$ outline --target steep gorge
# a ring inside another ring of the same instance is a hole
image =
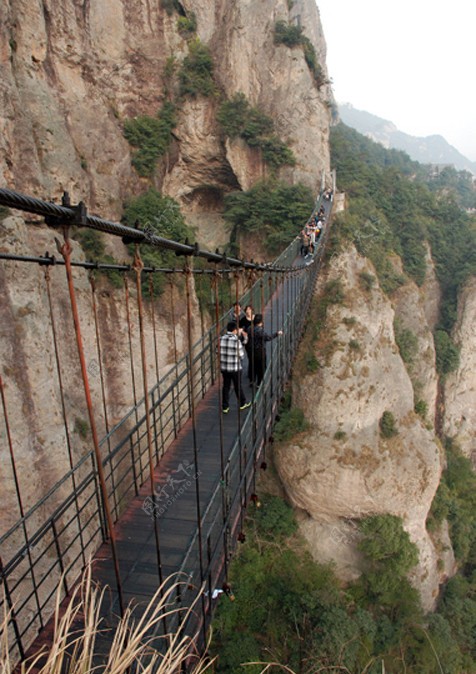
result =
[[[259,151],[239,139],[225,138],[216,118],[219,102],[242,91],[251,104],[273,118],[277,134],[292,147],[297,165],[279,168],[279,177],[292,184],[301,181],[315,192],[331,168],[328,142],[332,96],[329,86],[316,87],[301,49],[273,44],[275,21],[300,22],[326,75],[324,38],[315,1],[184,0],[169,14],[158,0],[102,0],[96,3],[9,0],[1,20],[0,174],[6,186],[42,197],[58,199],[64,189],[70,192],[74,203],[84,199],[90,211],[115,220],[121,217],[125,200],[153,186],[177,200],[201,244],[209,248],[226,245],[230,234],[222,217],[223,197],[234,190],[245,190],[272,172]],[[315,303],[320,302],[327,282],[341,282],[344,300],[330,307],[325,331],[311,353],[321,363],[318,372],[302,372],[302,382],[293,381],[293,395],[311,425],[310,431],[276,452],[277,468],[289,499],[298,510],[302,528],[316,559],[334,561],[343,579],[355,578],[361,570],[355,522],[368,514],[397,513],[421,552],[414,578],[426,608],[433,607],[440,582],[456,568],[445,530],[435,542],[424,526],[444,465],[443,453],[433,430],[437,392],[433,331],[438,315],[439,289],[429,251],[427,277],[422,289],[408,280],[389,301],[377,282],[365,288],[362,279],[377,276],[372,264],[351,248],[333,257],[316,290]],[[34,457],[26,506],[47,490],[67,469],[58,390],[54,378],[54,357],[45,327],[48,307],[40,270],[3,264],[0,278],[2,374],[15,414],[11,421],[25,432],[19,439],[18,463],[26,475]],[[475,453],[474,278],[461,293],[455,338],[461,346],[461,366],[445,383],[444,432],[456,437],[467,457]],[[107,393],[116,420],[132,405],[133,395],[127,384],[129,368],[124,297],[105,282],[99,286],[100,329],[108,346],[116,345],[107,362],[110,384]],[[171,144],[150,178],[140,177],[131,165],[132,149],[123,136],[124,121],[139,115],[155,116],[164,100],[173,95],[178,105],[178,121]],[[164,71],[171,56],[180,65],[190,48],[177,26],[178,16],[193,16],[197,23],[196,35],[211,49],[216,95],[179,97],[176,81],[171,84]],[[14,215],[1,222],[1,250],[33,255],[55,250],[54,233],[43,226],[33,227]],[[165,295],[155,306],[160,319],[160,370],[165,371],[174,363],[173,337],[183,354],[185,341],[183,313],[175,336],[170,332],[170,306]],[[62,347],[72,389],[67,408],[72,422],[85,417],[78,374],[68,359],[75,349],[72,331],[65,321],[61,328]],[[395,317],[418,337],[418,354],[407,371],[395,341]],[[95,343],[87,274],[78,274],[81,313],[87,337]],[[2,532],[17,519],[12,476],[8,475],[3,486]],[[379,424],[385,411],[393,413],[399,434],[382,439]],[[146,322],[150,378],[154,376],[151,310],[149,305]],[[65,290],[58,282],[54,291],[63,319],[68,313]],[[417,396],[429,409],[424,420],[413,411]],[[128,255],[121,243],[108,244],[119,259]],[[87,443],[75,433],[77,457],[84,453]],[[38,433],[45,418],[53,421],[48,432]],[[100,398],[99,379],[93,377],[93,396]],[[138,336],[135,330],[132,348],[138,352]],[[98,358],[91,350],[89,363]]]

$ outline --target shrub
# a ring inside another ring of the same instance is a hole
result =
[[[305,361],[305,366],[308,373],[313,373],[317,372],[320,366],[320,364],[318,360],[314,354],[306,354]]]
[[[268,495],[261,500],[261,507],[256,510],[254,514],[254,520],[258,533],[266,538],[274,540],[292,536],[297,530],[297,525],[295,519],[293,510],[289,504],[281,498]]]
[[[402,322],[397,318],[395,318],[394,323],[395,340],[399,350],[402,359],[405,363],[409,364],[413,363],[415,358],[418,354],[418,340],[415,334],[411,330],[404,328]]]
[[[386,438],[390,438],[398,434],[398,431],[396,427],[396,423],[395,419],[393,415],[390,411],[384,411],[379,423],[380,433],[382,437]]]
[[[122,219],[129,226],[146,229],[152,233],[167,239],[183,242],[187,239],[192,243],[194,238],[194,232],[185,222],[178,204],[174,199],[162,195],[156,190],[152,188],[145,193],[132,199],[126,204]],[[154,267],[175,266],[175,256],[172,252],[145,244],[141,244],[141,255],[144,265]],[[153,291],[158,294],[162,291],[164,282],[163,274],[153,274]],[[143,291],[147,293],[147,285]]]
[[[366,568],[359,582],[365,587],[367,601],[371,604],[392,611],[394,621],[399,613],[409,619],[414,620],[418,617],[420,610],[417,590],[411,587],[407,579],[407,573],[418,563],[418,548],[410,539],[408,533],[404,530],[401,518],[394,515],[386,514],[367,517],[359,521],[359,530],[363,537],[357,546],[365,556]]]
[[[289,24],[283,20],[276,21],[274,32],[274,42],[276,45],[283,44],[291,48],[302,44],[303,35],[302,34],[302,30],[301,26]]]
[[[349,341],[349,347],[351,350],[358,351],[360,350],[360,345],[358,341],[354,339],[353,339]]]
[[[6,219],[10,214],[10,212],[9,208],[2,205],[0,205],[0,220]]]
[[[260,148],[263,154],[263,159],[274,168],[286,165],[295,165],[295,156],[285,142],[280,140],[274,132],[274,124],[272,119],[257,108],[250,105],[243,93],[238,93],[230,100],[223,102],[217,114],[217,118],[225,134],[230,138],[240,137],[251,147]]]
[[[126,120],[124,124],[124,135],[126,139],[136,150],[132,159],[132,163],[138,174],[144,177],[149,177],[154,173],[158,159],[166,153],[172,139],[172,132],[177,123],[175,106],[169,102],[165,102],[157,117],[141,116]]]
[[[346,432],[341,430],[339,430],[335,432],[334,437],[335,440],[344,440],[347,436]]]
[[[274,253],[282,247],[282,243],[291,241],[307,219],[313,207],[313,197],[310,189],[299,183],[291,186],[277,181],[264,181],[254,185],[248,192],[235,192],[226,196],[224,202],[224,219],[233,225],[232,240],[236,240],[237,235],[242,232],[259,233],[269,252]]]
[[[197,28],[197,22],[195,13],[191,12],[189,17],[184,16],[180,16],[177,21],[177,28],[179,32],[183,37],[187,37],[191,35],[196,32]]]
[[[324,300],[329,304],[342,304],[345,298],[345,294],[340,279],[335,279],[326,283],[325,289],[325,293]]]
[[[304,57],[307,65],[313,77],[318,89],[326,83],[326,81],[323,70],[317,60],[317,56],[314,47],[310,41],[307,37],[303,37],[303,45]]]
[[[436,355],[436,371],[443,377],[457,369],[459,365],[459,349],[453,342],[447,332],[441,330],[437,330],[434,339]]]
[[[422,399],[418,399],[420,400],[415,401],[414,409],[415,413],[422,417],[423,419],[426,417],[428,410],[428,406],[427,402]]]
[[[275,424],[274,431],[274,435],[276,440],[284,442],[291,440],[296,435],[301,432],[305,431],[309,428],[309,424],[305,418],[302,410],[298,408],[292,408],[289,410],[282,412],[280,420]]]
[[[450,442],[446,449],[447,465],[431,508],[431,518],[435,523],[440,523],[446,518],[448,519],[450,536],[455,556],[461,566],[468,563],[474,567],[476,557],[474,553],[476,545],[476,476],[472,468],[471,461],[462,455],[457,448],[453,448]]]
[[[367,272],[363,271],[359,275],[360,282],[363,289],[368,292],[372,289],[375,283],[375,277],[371,274]]]
[[[103,264],[117,264],[116,260],[105,252],[105,246],[102,232],[88,228],[78,229],[73,238],[79,242],[85,254],[87,261]],[[123,274],[115,270],[95,270],[92,272],[96,277],[100,274],[104,274],[115,288],[121,288],[123,285]]]
[[[88,438],[90,431],[89,423],[85,420],[76,416],[74,427],[74,432],[78,434],[81,438],[81,439],[85,440]]]
[[[189,43],[189,53],[183,61],[179,72],[180,94],[184,96],[188,95],[194,97],[198,95],[202,95],[208,97],[215,93],[215,86],[213,78],[213,63],[209,48],[197,38]]]
[[[270,136],[272,137],[262,139],[259,145],[262,150],[264,159],[268,164],[274,168],[277,168],[284,165],[293,166],[296,164],[296,159],[291,149],[282,141],[276,136]]]
[[[276,45],[283,44],[290,48],[301,46],[303,50],[305,61],[311,73],[318,88],[325,84],[326,82],[322,68],[318,62],[314,46],[309,39],[304,35],[300,26],[287,23],[282,20],[276,21],[274,32],[274,42]]]

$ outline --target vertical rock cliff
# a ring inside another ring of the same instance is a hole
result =
[[[326,278],[320,280],[314,302],[322,302],[331,289],[340,288],[336,301],[328,306],[325,324],[316,343],[305,343],[300,370],[312,355],[320,366],[315,374],[302,371],[302,378],[294,378],[293,400],[304,412],[310,428],[289,446],[279,446],[276,452],[276,465],[288,496],[301,513],[301,527],[317,559],[333,561],[342,578],[351,579],[359,575],[362,561],[357,548],[359,537],[357,522],[364,516],[389,513],[402,517],[404,526],[420,550],[420,561],[414,573],[414,582],[420,591],[423,604],[427,609],[434,606],[439,584],[445,573],[452,572],[454,561],[450,555],[442,558],[426,530],[425,523],[444,465],[443,453],[431,425],[431,410],[427,421],[414,413],[416,381],[418,393],[434,411],[436,395],[435,356],[421,292],[412,282],[399,289],[392,303],[378,286],[375,271],[369,261],[352,248],[331,259]],[[396,315],[406,327],[414,329],[417,339],[417,352],[409,373],[396,344],[394,324]]]
[[[1,43],[0,172],[6,185],[44,197],[56,197],[64,189],[105,217],[121,217],[123,199],[141,191],[151,182],[178,200],[197,225],[220,210],[222,195],[233,189],[249,187],[255,180],[268,174],[260,154],[238,142],[226,144],[215,117],[219,102],[240,92],[274,120],[276,132],[291,145],[297,159],[296,166],[282,169],[282,177],[292,182],[302,180],[314,190],[329,167],[328,132],[332,94],[327,84],[317,87],[300,48],[274,44],[274,27],[277,20],[302,26],[313,47],[326,78],[325,45],[317,9],[313,0],[267,0],[257,3],[204,0],[169,3],[172,11],[166,12],[160,0],[103,0],[93,3],[9,0],[2,14],[0,32]],[[178,19],[192,16],[196,22],[196,36],[209,47],[213,62],[216,91],[213,96],[180,97],[175,140],[150,181],[139,178],[131,164],[131,150],[123,135],[124,121],[137,115],[155,115],[174,88],[164,70],[172,58],[178,69],[188,53],[188,34],[179,33]]]

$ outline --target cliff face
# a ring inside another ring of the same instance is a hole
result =
[[[328,138],[331,92],[325,84],[318,89],[305,62],[302,48],[273,45],[275,21],[301,22],[326,77],[325,46],[315,0],[262,0],[253,4],[246,0],[201,0],[166,3],[161,0],[40,0],[5,0],[0,15],[0,184],[45,199],[58,200],[65,189],[73,202],[84,201],[89,211],[110,219],[120,219],[125,199],[144,192],[151,186],[178,200],[188,223],[197,228],[197,240],[208,249],[228,243],[229,235],[221,216],[224,195],[233,190],[246,189],[270,173],[258,149],[224,138],[215,116],[221,102],[242,91],[251,103],[273,119],[277,136],[291,145],[297,164],[280,169],[279,176],[291,184],[301,180],[314,191],[320,186],[322,173],[329,173]],[[33,505],[70,467],[43,269],[31,264],[0,263],[0,372],[4,383],[24,508]],[[129,337],[124,291],[115,289],[104,279],[97,283],[98,332],[102,355],[98,353],[91,289],[86,272],[76,269],[74,273],[91,387],[101,437],[105,431],[104,410],[112,427],[132,409],[135,396],[131,384],[131,366],[134,370],[137,398],[143,397],[136,296],[131,286],[131,333]],[[51,268],[51,285],[65,391],[65,411],[70,431],[73,463],[90,448],[82,386],[63,267]],[[174,319],[168,292],[145,309],[146,357],[150,386],[177,361],[187,347],[182,289],[176,287]],[[172,142],[150,178],[140,178],[131,164],[131,149],[124,136],[124,121],[139,115],[156,116],[164,101],[173,96],[178,116]],[[178,29],[178,18],[196,15],[196,36],[211,50],[215,95],[179,96],[176,73],[191,48]],[[40,225],[35,228],[14,214],[0,222],[0,247],[3,252],[33,255],[56,252],[54,232]],[[8,467],[2,479],[2,533],[19,518],[13,475]],[[120,261],[128,255],[120,240],[106,244]],[[176,66],[172,84],[163,70],[173,57]],[[7,445],[1,443],[1,465],[10,466]],[[103,364],[106,389],[101,390],[99,363]],[[195,317],[193,338],[198,338],[201,323]],[[73,257],[82,260],[82,249],[75,243]],[[48,506],[39,515],[39,521],[48,515]],[[154,335],[153,310],[158,318]],[[174,5],[170,14],[163,7]]]
[[[130,148],[123,135],[123,120],[139,114],[156,115],[166,95],[165,63],[172,55],[179,66],[189,49],[177,28],[178,12],[167,13],[159,0],[103,0],[93,3],[9,0],[2,12],[0,31],[1,74],[0,81],[0,173],[6,185],[44,197],[57,197],[63,189],[105,217],[120,217],[124,198],[147,187],[131,166]],[[220,211],[222,194],[240,187],[247,188],[267,171],[260,155],[239,143],[225,144],[215,118],[219,99],[242,91],[251,102],[273,118],[278,135],[284,140],[289,140],[297,158],[297,166],[282,169],[281,176],[293,182],[301,180],[316,190],[323,171],[329,171],[328,127],[330,90],[326,84],[318,90],[304,59],[303,49],[273,44],[274,25],[277,20],[302,23],[326,75],[325,46],[316,5],[313,0],[296,0],[289,10],[287,0],[268,0],[251,4],[245,0],[230,3],[226,0],[185,1],[177,4],[183,14],[197,17],[197,36],[210,47],[218,96],[179,99],[179,119],[172,148],[159,164],[153,183],[178,200],[195,225]],[[219,244],[227,237],[218,233]]]
[[[313,350],[321,366],[317,374],[309,374],[294,382],[293,402],[304,411],[311,428],[289,447],[278,447],[276,454],[277,469],[292,503],[302,511],[301,526],[317,559],[334,561],[341,576],[348,579],[355,578],[361,569],[357,543],[359,538],[356,522],[366,515],[392,513],[402,517],[406,529],[420,550],[420,560],[414,576],[415,585],[419,587],[424,607],[432,608],[443,573],[439,569],[443,563],[444,574],[453,571],[453,558],[447,555],[438,563],[439,555],[425,528],[425,521],[438,484],[444,461],[440,446],[429,425],[436,398],[434,355],[428,324],[425,319],[425,305],[416,286],[409,284],[398,291],[393,307],[376,282],[370,287],[361,281],[370,274],[376,278],[372,265],[352,248],[332,259],[327,279],[321,279],[315,301],[322,299],[325,281],[340,283],[344,294],[343,302],[329,306],[324,330]],[[430,419],[424,420],[414,413],[414,386],[395,341],[394,322],[396,314],[406,327],[415,331],[419,343],[411,376],[427,382],[418,392],[428,402]],[[397,434],[386,438],[379,429],[383,415],[389,412],[393,415]]]
[[[476,456],[476,348],[474,336],[476,321],[476,278],[472,277],[467,283],[460,293],[458,300],[458,313],[457,320],[453,333],[454,341],[460,349],[460,364],[456,371],[448,376],[444,389],[444,433],[453,438],[467,457],[472,459],[474,464]]]

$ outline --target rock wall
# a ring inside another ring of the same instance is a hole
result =
[[[63,190],[70,191],[73,201],[83,200],[91,210],[111,219],[120,217],[124,199],[145,189],[151,183],[179,201],[198,229],[221,210],[223,195],[268,174],[259,154],[234,143],[228,148],[215,121],[219,101],[240,91],[274,119],[280,138],[290,141],[297,158],[297,166],[282,169],[281,176],[291,182],[302,180],[314,190],[320,183],[322,172],[329,172],[328,134],[332,94],[327,84],[317,90],[300,47],[290,48],[273,44],[274,23],[279,19],[301,23],[313,44],[325,74],[325,45],[315,0],[296,0],[289,9],[287,0],[265,0],[260,2],[216,0],[182,1],[182,13],[196,13],[198,37],[212,49],[217,96],[179,99],[179,122],[174,133],[176,140],[151,181],[139,178],[131,166],[130,148],[123,135],[123,120],[139,114],[156,115],[166,94],[164,68],[168,58],[174,56],[178,65],[188,52],[187,40],[177,30],[178,13],[166,13],[160,0],[100,0],[92,4],[73,1],[6,0],[0,21],[0,175],[7,186],[45,198],[58,198]],[[217,228],[217,243],[223,244],[227,239]]]
[[[448,376],[444,386],[444,433],[454,439],[465,455],[476,463],[476,348],[474,336],[476,323],[476,278],[472,277],[461,290],[458,300],[458,312],[457,319],[453,332],[453,338],[456,344],[460,349],[460,364],[456,371]]]
[[[402,516],[405,528],[420,550],[420,560],[414,576],[415,585],[419,587],[424,605],[428,609],[434,605],[440,579],[451,570],[451,559],[444,559],[442,572],[438,553],[425,528],[425,521],[439,481],[444,461],[439,443],[424,421],[414,413],[414,392],[411,379],[395,343],[394,328],[395,310],[417,331],[420,348],[432,354],[422,368],[430,375],[429,400],[435,397],[434,353],[430,347],[429,332],[418,290],[411,283],[399,293],[395,308],[376,283],[371,287],[362,283],[362,274],[377,277],[371,263],[351,248],[332,259],[327,277],[319,281],[315,301],[319,303],[327,281],[339,281],[344,293],[344,302],[329,305],[324,331],[312,351],[320,365],[319,371],[295,379],[293,385],[293,404],[302,409],[311,428],[289,446],[276,448],[276,465],[288,497],[301,514],[301,527],[317,559],[333,561],[343,579],[355,578],[360,572],[360,558],[357,548],[358,534],[356,522],[365,515],[389,513]],[[395,436],[386,438],[381,435],[379,424],[385,411],[393,414],[398,432]]]

